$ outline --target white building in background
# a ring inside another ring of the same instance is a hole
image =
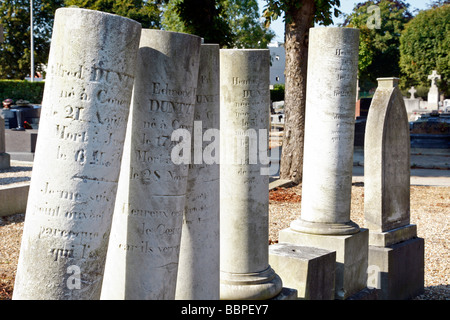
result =
[[[271,59],[270,76],[270,85],[281,84],[285,84],[285,64],[286,58],[284,44],[276,42],[273,42],[268,45],[268,49],[270,50]]]

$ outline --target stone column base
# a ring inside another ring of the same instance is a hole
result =
[[[336,251],[335,290],[335,299],[343,300],[364,289],[367,285],[368,247],[368,239],[369,233],[368,229],[361,229],[357,233],[349,235],[323,235],[309,234],[295,231],[290,228],[282,230],[279,234],[279,242],[319,248],[332,251]]]
[[[399,300],[410,299],[424,292],[424,238],[414,238],[387,247],[369,246],[368,286],[380,289],[378,297],[383,300]]]
[[[304,233],[323,235],[345,235],[354,234],[358,232],[360,228],[357,224],[352,221],[345,223],[326,223],[312,222],[300,219],[297,219],[292,222],[290,226],[292,230]]]
[[[270,299],[278,295],[282,289],[282,283],[281,279],[270,266],[267,269],[261,272],[253,273],[230,273],[221,271],[220,276],[220,300],[263,300]]]
[[[318,300],[334,300],[335,278],[336,252],[317,248],[301,246],[285,243],[279,243],[269,246],[269,263],[282,280],[284,285],[290,288],[296,289],[297,293],[295,299]]]

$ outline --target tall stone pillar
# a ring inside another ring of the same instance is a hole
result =
[[[172,150],[178,145],[172,138],[175,130],[182,129],[187,132],[189,143],[193,125],[198,75],[201,38],[191,35],[157,30],[143,29],[138,56],[136,76],[119,183],[117,200],[115,206],[101,299],[174,299],[176,284],[182,226],[188,176],[189,162],[184,163],[174,158]]]
[[[308,58],[308,76],[306,100],[305,135],[302,190],[302,199],[301,218],[292,222],[291,229],[298,231],[316,234],[351,234],[359,231],[359,227],[350,220],[350,209],[352,178],[355,104],[358,58],[359,30],[350,28],[312,28],[310,32],[310,38]]]
[[[219,300],[219,264],[220,254],[219,221],[220,217],[219,194],[219,124],[220,109],[219,64],[219,44],[201,44],[200,61],[195,110],[193,136],[191,140],[191,163],[189,169],[185,212],[182,230],[180,253],[176,292],[176,299],[199,300]],[[207,151],[211,149],[212,154]]]
[[[269,299],[278,294],[282,288],[281,280],[268,264],[268,188],[269,180],[267,164],[267,140],[269,125],[269,71],[270,59],[268,50],[258,50],[222,49],[220,53],[220,87],[221,91],[220,134],[220,173],[220,256],[221,284],[220,295],[221,299]]]
[[[129,19],[101,12],[76,8],[65,8],[56,10],[48,67],[48,71],[42,106],[41,120],[28,199],[25,223],[14,291],[13,299],[98,299],[100,295],[103,272],[118,181],[134,77],[135,67],[141,27],[139,23]]]
[[[339,299],[344,299],[365,288],[367,277],[368,232],[350,220],[350,213],[352,178],[355,107],[359,41],[359,30],[351,28],[322,28],[310,28],[308,63],[308,80],[306,98],[305,139],[303,170],[301,217],[291,223],[290,228],[280,231],[279,241],[284,242],[336,251],[336,267],[335,296]]]

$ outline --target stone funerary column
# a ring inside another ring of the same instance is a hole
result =
[[[359,43],[359,29],[319,27],[310,29],[310,35],[308,59],[308,80],[306,98],[305,139],[303,171],[301,217],[291,223],[290,228],[281,230],[278,241],[336,251],[335,299],[344,299],[364,289],[367,281],[368,237],[368,229],[362,229],[350,219],[350,213],[352,182],[355,104]]]
[[[133,20],[106,13],[76,8],[65,8],[56,10],[48,68],[48,72],[42,106],[42,113],[31,181],[21,248],[13,297],[15,299],[99,299],[102,279],[115,198],[134,78],[135,65],[141,29],[141,25]]]
[[[220,173],[220,256],[221,284],[220,295],[221,299],[268,299],[277,295],[282,289],[281,280],[268,264],[268,187],[269,183],[268,168],[263,167],[269,163],[263,155],[267,156],[270,100],[269,91],[269,76],[270,58],[268,50],[221,49],[220,58],[220,87],[221,91],[220,134]]]
[[[350,28],[311,28],[308,59],[308,78],[306,103],[304,159],[303,168],[301,219],[294,221],[291,225],[291,229],[308,233],[319,234],[351,234],[359,231],[359,227],[350,220],[350,210],[352,179],[355,106],[358,58],[359,30]]]
[[[186,194],[189,164],[177,164],[172,157],[172,150],[176,144],[172,139],[172,133],[178,129],[184,129],[191,134],[193,125],[198,75],[201,38],[192,35],[158,30],[143,29],[138,56],[137,69],[119,184],[106,265],[101,299],[174,299],[176,284],[182,225]]]
[[[219,260],[220,256],[219,237],[219,163],[218,159],[219,151],[219,101],[220,90],[219,83],[219,44],[202,44],[201,49],[196,103],[194,117],[194,129],[191,141],[191,162],[189,170],[185,214],[183,224],[176,292],[176,299],[197,300],[219,300]]]

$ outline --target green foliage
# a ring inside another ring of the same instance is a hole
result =
[[[400,66],[404,76],[402,85],[405,89],[411,86],[420,86],[430,87],[430,80],[427,79],[434,69],[441,75],[441,81],[437,81],[439,88],[445,95],[450,95],[449,78],[450,80],[450,58],[448,54],[450,47],[450,3],[430,10],[422,11],[406,25],[405,29],[400,38],[400,49],[401,55],[400,62]]]
[[[15,101],[21,99],[29,101],[31,103],[40,104],[42,101],[44,87],[45,83],[41,81],[39,82],[32,82],[25,80],[0,80],[0,101],[2,101],[9,98]]]
[[[273,89],[271,90],[270,91],[270,97],[271,101],[282,101],[284,100],[285,90],[285,85],[283,84],[275,84]]]
[[[302,5],[303,0],[300,1],[296,0],[266,0],[267,4],[263,13],[263,18],[264,16],[266,22],[266,26],[270,25],[271,21],[276,20],[284,13],[285,15],[284,19],[287,24],[293,23],[292,18],[289,13],[294,9],[299,9]],[[333,24],[332,16],[338,17],[342,12],[337,8],[340,6],[340,0],[315,0],[315,9],[314,22],[325,26]]]
[[[205,43],[216,43],[223,47],[231,47],[234,41],[234,36],[232,32],[225,6],[225,0],[174,0],[168,2],[168,7],[165,11],[165,26],[167,30],[189,33],[202,37]]]
[[[30,16],[30,0],[2,0],[0,3],[0,23],[3,24],[5,41],[0,44],[0,78],[15,79],[22,79],[29,75],[31,63]],[[64,0],[43,1],[45,0],[34,0],[33,4],[34,36],[34,59],[36,72],[42,72],[42,65],[47,64],[52,29],[55,10],[63,5]]]
[[[376,83],[376,79],[380,77],[400,77],[400,69],[399,65],[400,55],[399,47],[400,43],[400,36],[405,24],[413,17],[409,11],[409,5],[401,0],[375,0],[357,4],[354,8],[351,14],[346,16],[344,26],[358,28],[360,29],[360,38],[358,70],[359,76],[360,86],[362,90],[369,90]],[[378,19],[379,26],[375,26],[374,19]],[[372,6],[376,6],[375,8],[380,11],[374,12]],[[375,16],[379,12],[379,17]]]
[[[255,0],[226,0],[224,3],[225,10],[228,17],[232,17],[229,21],[232,32],[234,36],[233,46],[237,48],[266,48],[267,46],[275,36],[275,33],[264,26],[259,20],[260,16],[259,13],[258,2]]]
[[[139,0],[66,0],[65,2],[66,6],[77,6],[77,7],[95,10],[111,13],[126,17],[132,19],[141,23],[143,28],[157,29],[161,27],[161,0],[151,0],[147,1]]]

